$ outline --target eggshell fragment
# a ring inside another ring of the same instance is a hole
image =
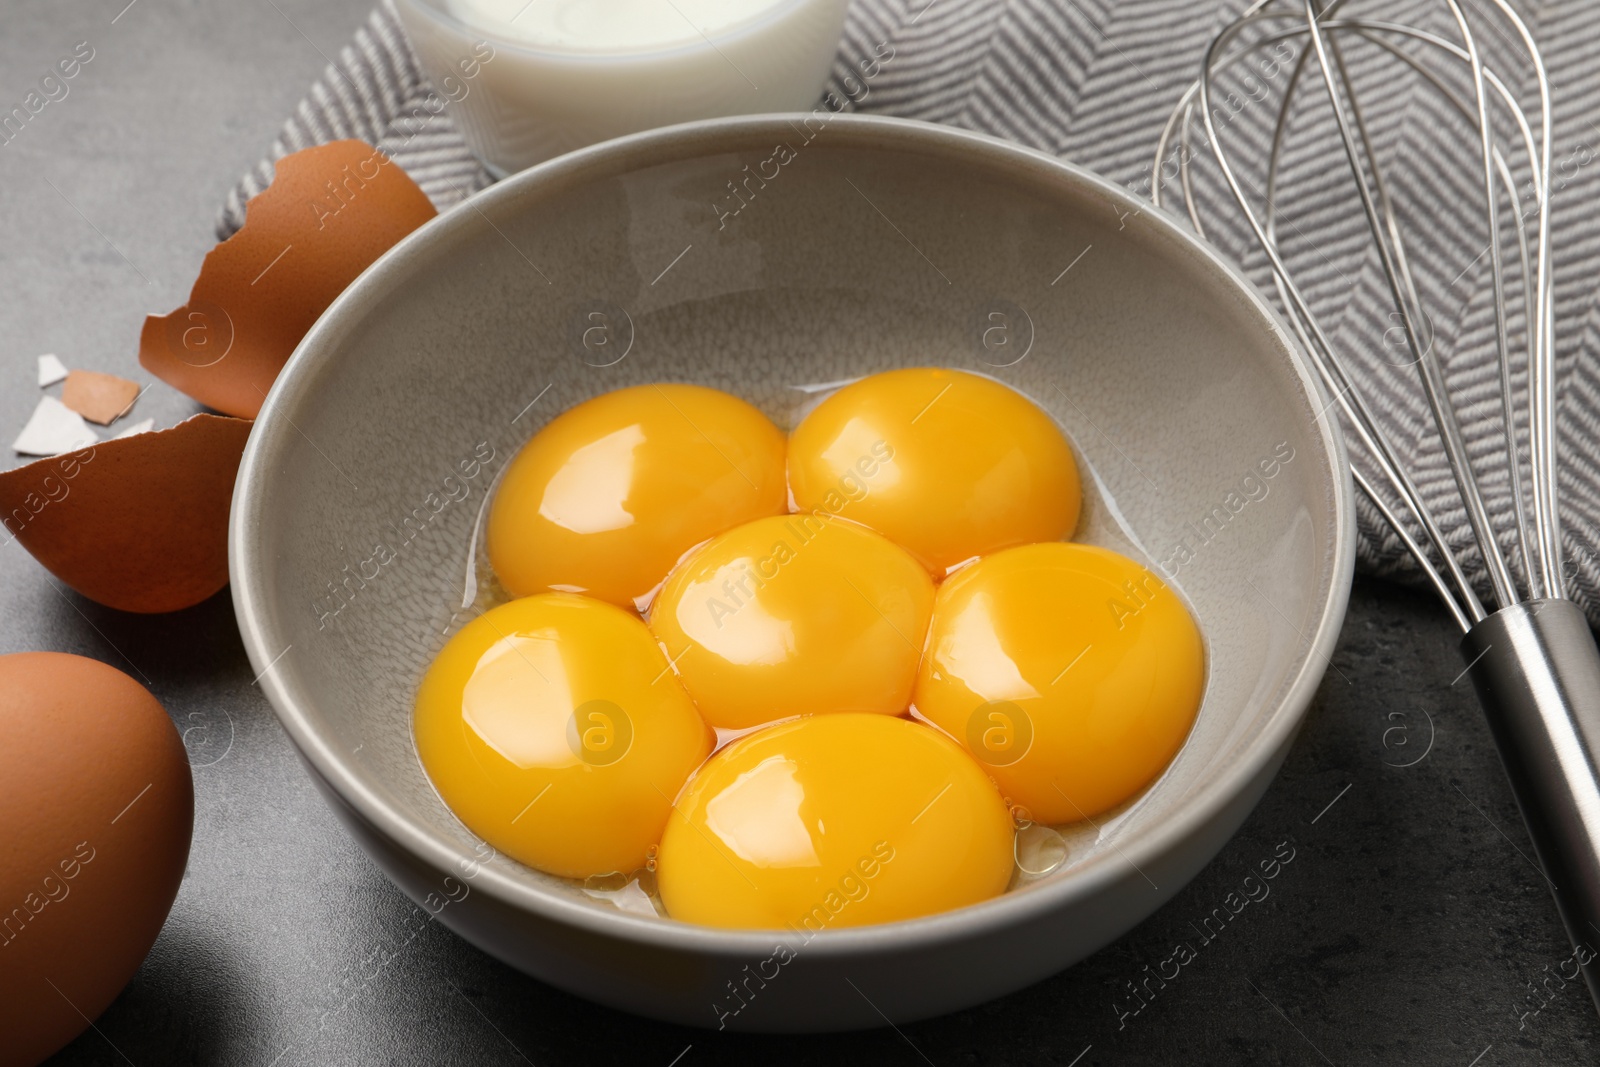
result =
[[[12,444],[13,450],[24,455],[53,456],[89,445],[98,440],[98,436],[87,426],[82,417],[52,396],[43,396],[40,400],[29,420]]]
[[[54,353],[39,355],[38,360],[38,383],[41,388],[54,384],[66,378],[69,372]]]
[[[147,317],[140,339],[140,362],[150,372],[208,406],[233,415],[255,417],[275,377],[309,327],[356,276],[396,242],[436,214],[430,200],[387,155],[360,141],[345,139],[290,154],[276,163],[274,183],[249,203],[244,227],[207,254],[187,304],[167,315]]]
[[[211,596],[227,583],[227,523],[234,481],[251,421],[202,413],[168,430],[102,442],[79,452],[0,473],[0,523],[44,566],[73,589],[102,604],[129,612],[152,613],[180,610]]]
[[[113,375],[90,371],[74,370],[67,375],[61,398],[63,404],[92,422],[107,426],[127,411],[139,395],[140,389],[137,383]]]
[[[179,887],[189,851],[193,820],[193,783],[182,742],[168,714],[144,687],[120,671],[91,659],[51,651],[0,655],[0,826],[5,827],[0,856],[0,1067],[30,1067],[68,1043],[108,1007],[136,971],[156,939]]]
[[[115,439],[125,438],[150,431],[153,427],[154,419],[147,418],[131,424],[116,434]]]

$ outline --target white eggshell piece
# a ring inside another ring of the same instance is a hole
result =
[[[46,387],[61,381],[67,377],[68,370],[54,353],[38,356],[38,384],[41,388]]]
[[[24,455],[53,456],[93,444],[99,439],[82,417],[53,396],[43,396],[25,426],[13,443],[13,450]]]

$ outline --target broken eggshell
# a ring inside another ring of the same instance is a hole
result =
[[[141,392],[137,383],[114,375],[82,370],[71,370],[66,377],[61,399],[65,406],[90,421],[103,425],[108,425],[127,412]]]
[[[69,372],[54,353],[47,353],[37,357],[38,371],[38,385],[42,388],[47,387],[61,381],[66,378]]]
[[[46,395],[40,398],[34,412],[12,444],[12,449],[21,454],[39,456],[50,456],[87,447],[99,440],[98,436],[87,424],[81,415],[54,397]]]
[[[0,524],[57,578],[88,598],[113,608],[137,613],[159,613],[187,608],[218,592],[228,581],[227,528],[233,485],[251,421],[201,413],[167,430],[104,441],[79,451],[39,461],[0,474]]]
[[[244,227],[208,252],[187,304],[166,316],[148,316],[140,336],[140,362],[150,372],[209,407],[237,416],[255,418],[277,374],[311,325],[353,279],[392,245],[437,214],[427,196],[386,154],[361,141],[344,139],[287,155],[276,163],[273,184],[249,202]]]

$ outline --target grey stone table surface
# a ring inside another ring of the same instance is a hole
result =
[[[122,997],[53,1063],[163,1065],[458,1064],[617,1065],[806,1064],[1422,1064],[1455,1067],[1600,1063],[1600,1022],[1581,988],[1548,977],[1569,951],[1484,725],[1464,681],[1446,615],[1421,594],[1361,581],[1320,696],[1282,773],[1242,831],[1198,878],[1145,924],[1076,968],[996,1003],[896,1030],[812,1038],[739,1037],[654,1024],[581,1002],[516,973],[429,923],[358,851],[317,796],[259,690],[241,648],[226,591],[190,611],[154,618],[119,615],[66,591],[13,542],[0,547],[0,652],[47,648],[89,655],[143,676],[189,738],[196,790],[196,829],[187,876],[158,944]],[[0,8],[0,112],[19,104],[56,60],[87,40],[94,58],[0,153],[0,433],[8,442],[36,403],[34,356],[55,351],[68,364],[150,381],[135,361],[142,316],[180,305],[208,247],[215,205],[273,137],[283,116],[364,16],[367,0],[10,0]],[[1241,892],[1244,877],[1286,841],[1294,861],[1217,936],[1202,944],[1194,925]],[[156,382],[137,409],[165,426],[195,410],[187,399]],[[1198,946],[1197,958],[1166,984],[1144,981],[1181,939]],[[1153,991],[1135,1001],[1129,982]]]

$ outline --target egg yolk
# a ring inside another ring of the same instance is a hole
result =
[[[582,592],[627,608],[651,593],[685,552],[711,536],[755,518],[786,511],[785,436],[757,409],[730,394],[689,384],[655,384],[620,389],[579,404],[552,420],[519,451],[507,468],[490,511],[487,534],[489,559],[502,584],[516,597],[551,591]]]
[[[470,829],[505,854],[546,872],[573,878],[639,869],[659,838],[674,799],[695,768],[710,754],[714,740],[646,626],[633,614],[589,598],[567,594],[545,594],[506,603],[471,621],[449,640],[425,676],[416,699],[415,737],[422,764],[444,801]]]
[[[980,902],[1005,890],[1013,869],[1013,825],[1002,798],[980,768],[949,739],[922,724],[888,716],[849,714],[806,717],[759,731],[724,747],[691,781],[669,819],[659,852],[657,882],[665,910],[675,919],[726,928],[793,928],[807,932],[909,919]]]
[[[651,609],[650,622],[703,716],[716,728],[743,729],[813,712],[867,712],[897,715],[907,710],[935,594],[928,573],[907,552],[870,530],[823,514],[804,513],[757,520],[714,538],[673,572]]]
[[[1175,755],[1195,720],[1203,690],[1204,656],[1199,630],[1178,596],[1147,568],[1110,550],[1081,544],[1053,543],[1013,548],[986,558],[955,574],[940,589],[914,699],[915,711],[962,742],[1014,803],[1024,806],[1038,822],[1059,823],[1090,818],[1122,803],[1153,780]]]
[[[904,546],[939,578],[956,564],[1011,546],[1066,538],[1076,526],[1080,507],[1080,483],[1071,448],[1059,427],[1032,401],[1001,383],[973,374],[945,369],[917,368],[880,373],[848,385],[821,403],[792,433],[787,470],[795,503],[805,510],[821,509],[858,521]]]

